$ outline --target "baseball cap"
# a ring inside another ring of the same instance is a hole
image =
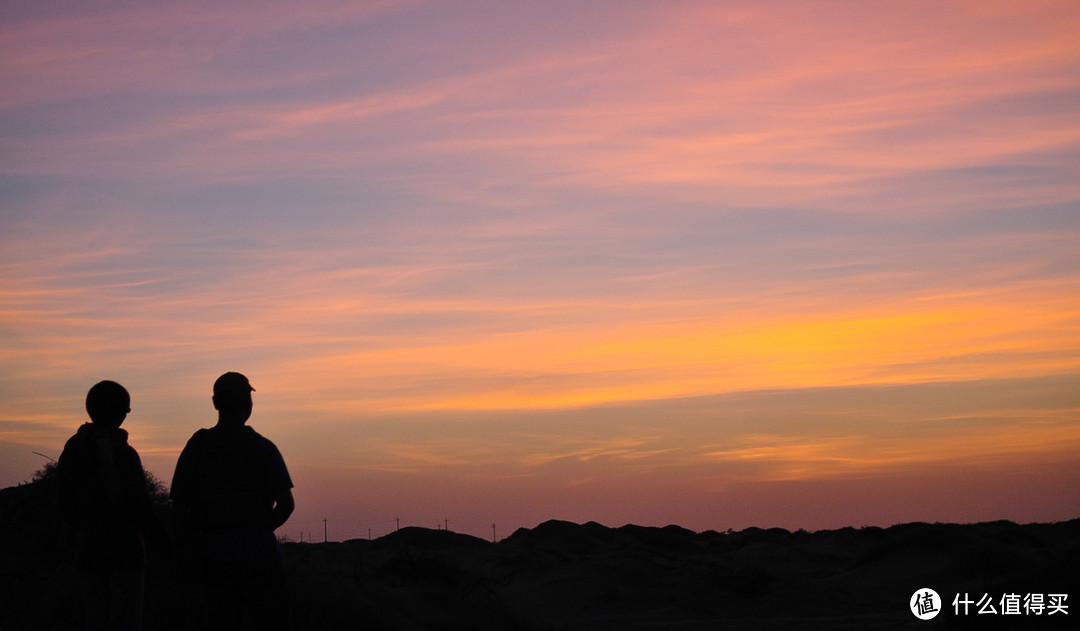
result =
[[[226,372],[219,377],[215,382],[213,388],[214,397],[220,401],[228,401],[237,399],[255,391],[246,376],[237,372]]]

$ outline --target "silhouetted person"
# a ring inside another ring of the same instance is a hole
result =
[[[120,427],[130,410],[130,395],[119,383],[103,380],[92,387],[86,396],[86,409],[91,421],[82,425],[66,443],[58,462],[59,501],[66,543],[73,554],[84,604],[86,629],[136,630],[141,627],[143,608],[146,555],[144,539],[154,522],[146,477],[138,453],[127,443],[128,433]]]
[[[273,531],[286,522],[294,508],[291,479],[281,454],[273,443],[245,425],[253,412],[252,387],[244,375],[230,371],[218,378],[213,387],[213,403],[218,412],[218,423],[212,428],[198,430],[187,443],[178,460],[171,488],[180,553],[196,555],[201,565],[201,578],[206,594],[208,623],[212,628],[237,629],[246,621],[255,629],[274,629],[287,627],[287,599],[281,551]]]

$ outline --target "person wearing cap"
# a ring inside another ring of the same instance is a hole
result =
[[[175,469],[170,495],[174,505],[175,526],[178,549],[187,551],[181,561],[198,561],[195,579],[201,579],[206,596],[207,624],[210,628],[240,629],[245,619],[257,629],[283,628],[287,623],[286,591],[281,551],[273,531],[285,523],[294,509],[293,485],[284,461],[276,445],[246,424],[253,411],[252,387],[246,376],[232,371],[221,375],[214,384],[212,401],[219,417],[215,427],[197,430],[182,450]]]

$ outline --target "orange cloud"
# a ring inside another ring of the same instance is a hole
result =
[[[719,487],[719,480],[853,479],[929,467],[957,458],[994,463],[1015,454],[1029,460],[1076,447],[1075,408],[1057,381],[1022,408],[971,389],[985,383],[1015,391],[1080,369],[1080,294],[1075,275],[1075,203],[1080,197],[1074,154],[1080,135],[1074,104],[1080,16],[1074,3],[691,3],[626,7],[575,25],[543,4],[483,6],[485,33],[469,28],[478,16],[454,10],[433,19],[424,6],[266,3],[255,21],[248,6],[144,7],[17,16],[0,28],[5,195],[0,227],[0,392],[6,404],[0,439],[11,454],[61,439],[83,419],[80,399],[94,380],[115,377],[133,390],[132,441],[164,468],[193,429],[213,423],[209,384],[222,370],[248,371],[258,389],[258,422],[310,467],[424,477],[446,471],[504,489],[506,474],[556,495],[568,485],[618,500],[630,493],[618,476],[667,475],[651,489]],[[890,395],[887,385],[921,396],[940,395],[929,383],[958,393],[933,414]],[[726,399],[764,392],[807,399],[743,410]],[[816,392],[889,399],[847,407]]]

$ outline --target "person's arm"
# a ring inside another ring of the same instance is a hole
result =
[[[58,460],[54,473],[57,482],[56,491],[56,500],[58,504],[60,520],[60,537],[58,543],[61,555],[66,558],[74,557],[76,544],[76,531],[78,527],[78,499],[76,485],[78,477],[74,471],[73,461],[78,457],[73,454],[77,451],[76,440],[74,436],[66,444]]]
[[[295,509],[295,504],[292,492],[293,484],[286,465],[280,452],[274,444],[267,439],[260,437],[265,454],[269,485],[274,504],[271,511],[270,520],[270,530],[275,530],[284,524]]]
[[[284,488],[277,492],[274,498],[274,505],[271,515],[271,529],[275,530],[284,524],[295,509],[295,504],[292,492],[290,488]]]
[[[194,435],[179,455],[174,473],[169,496],[172,502],[173,538],[179,548],[183,549],[196,541],[199,534],[194,531],[196,525],[193,518],[194,500],[192,488],[191,453],[195,439]]]
[[[153,501],[151,497],[151,488],[147,473],[136,450],[130,446],[123,452],[125,456],[124,471],[124,484],[129,491],[125,494],[130,500],[134,518],[141,532],[145,542],[164,555],[171,553],[171,542],[166,525],[162,523],[155,511]]]
[[[195,530],[192,518],[192,511],[190,503],[182,500],[174,500],[172,507],[172,522],[173,538],[176,544],[180,548],[185,548],[195,543],[198,539],[198,534]]]

